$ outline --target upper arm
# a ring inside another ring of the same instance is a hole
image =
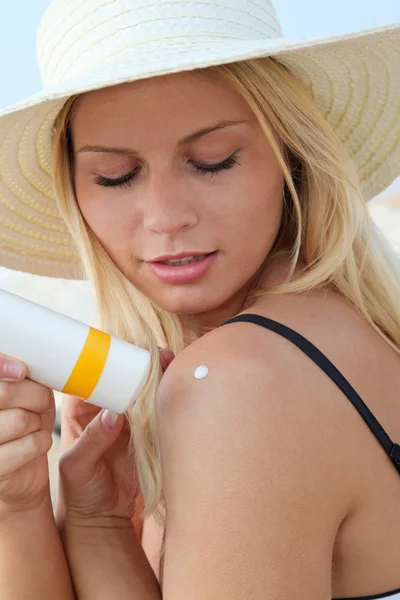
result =
[[[287,377],[287,371],[297,358],[289,350],[286,356],[249,354],[249,348],[234,337],[232,330],[204,338],[184,351],[170,366],[160,386],[157,414],[167,516],[163,590],[164,600],[253,600],[265,597],[275,598],[306,597],[310,600],[330,597],[332,552],[336,532],[343,515],[335,494],[336,476],[331,472],[332,452],[327,452],[323,426],[312,412],[312,402],[295,377]],[[194,379],[193,372],[200,363],[209,366],[209,376],[199,381]]]

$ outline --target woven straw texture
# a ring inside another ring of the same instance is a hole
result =
[[[184,0],[53,0],[39,27],[37,48],[44,89],[26,101],[0,113],[0,265],[51,277],[77,278],[79,258],[71,237],[56,207],[52,179],[52,132],[55,118],[69,96],[83,92],[148,77],[265,56],[274,56],[309,86],[319,107],[349,152],[359,173],[366,199],[370,199],[390,184],[400,173],[400,25],[322,39],[284,40],[274,6],[270,0],[200,0],[191,2]]]

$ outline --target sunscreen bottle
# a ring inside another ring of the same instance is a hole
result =
[[[126,411],[135,401],[144,387],[150,371],[151,357],[148,351],[89,326],[79,321],[0,289],[0,353],[25,363],[28,370],[28,378],[54,390],[86,400],[95,405],[120,413]]]

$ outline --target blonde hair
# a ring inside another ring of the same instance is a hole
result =
[[[351,159],[324,117],[317,108],[310,92],[300,80],[274,59],[264,58],[208,68],[203,71],[217,74],[242,95],[254,112],[277,157],[285,180],[284,213],[278,237],[268,259],[273,257],[285,247],[290,249],[292,267],[287,282],[274,289],[252,289],[253,295],[301,293],[323,286],[329,286],[344,296],[396,352],[400,349],[400,266],[397,258],[370,218]],[[111,259],[83,219],[76,200],[73,187],[70,125],[77,96],[67,102],[57,119],[54,143],[54,176],[57,199],[60,211],[70,229],[81,255],[86,277],[90,279],[95,289],[100,325],[105,330],[149,350],[154,358],[150,376],[145,389],[129,413],[132,435],[132,450],[135,454],[145,516],[153,514],[162,522],[163,518],[162,482],[155,413],[156,394],[161,375],[158,347],[169,348],[177,355],[187,344],[179,317],[167,312],[152,302],[132,285]],[[300,258],[306,266],[294,279],[293,273]]]

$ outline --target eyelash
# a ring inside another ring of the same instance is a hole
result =
[[[213,177],[217,174],[225,170],[232,169],[238,162],[238,157],[239,151],[237,151],[222,162],[211,165],[194,165],[195,169],[200,175]],[[95,183],[104,187],[114,187],[127,188],[131,186],[137,173],[137,169],[136,169],[117,179],[110,179],[100,175],[95,177]]]

